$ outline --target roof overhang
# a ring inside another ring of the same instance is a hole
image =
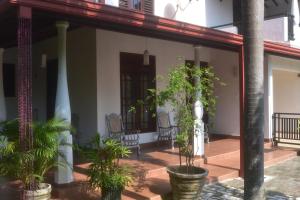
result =
[[[55,16],[56,18],[70,20],[81,25],[88,25],[100,28],[105,28],[134,34],[143,35],[177,41],[190,43],[196,45],[200,44],[203,45],[218,48],[225,48],[229,50],[239,51],[243,43],[243,36],[241,35],[230,33],[177,21],[156,16],[146,14],[130,10],[115,7],[99,3],[82,0],[28,0],[4,0],[4,2],[9,3],[10,6],[25,6],[32,7],[34,11],[39,11],[42,13],[52,13],[51,16]],[[300,59],[300,49],[295,48],[285,45],[268,41],[265,41],[265,50],[267,53]]]

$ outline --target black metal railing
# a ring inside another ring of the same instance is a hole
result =
[[[273,140],[275,146],[279,143],[292,144],[300,144],[300,143],[296,143],[295,141],[300,141],[300,113],[274,113],[272,117],[273,119]]]

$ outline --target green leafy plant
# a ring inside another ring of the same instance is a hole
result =
[[[0,123],[0,135],[2,138],[0,141],[0,176],[5,176],[11,178],[16,179],[21,181],[25,189],[29,189],[31,186],[38,187],[39,183],[43,182],[47,172],[54,167],[61,166],[67,167],[65,162],[58,162],[58,156],[63,156],[59,150],[59,145],[70,145],[68,144],[63,144],[63,140],[59,141],[58,139],[60,134],[65,131],[72,130],[71,126],[65,120],[53,119],[46,122],[37,122],[32,124],[33,136],[33,141],[32,148],[24,151],[19,141],[18,120],[7,121]]]
[[[132,180],[131,171],[129,167],[122,165],[120,165],[120,158],[124,158],[129,156],[131,152],[128,148],[122,145],[118,142],[111,139],[101,140],[101,139],[98,133],[92,142],[93,148],[82,150],[86,157],[91,163],[88,170],[88,174],[90,186],[94,189],[101,188],[102,195],[107,192],[114,191],[122,191]]]
[[[162,106],[170,104],[176,114],[175,119],[180,130],[177,136],[176,140],[178,144],[180,153],[180,164],[182,164],[181,157],[184,156],[187,167],[187,170],[191,169],[194,164],[193,139],[195,132],[195,124],[197,121],[194,111],[194,103],[199,100],[200,100],[206,112],[212,117],[214,116],[216,103],[216,97],[214,94],[214,85],[218,83],[222,84],[219,79],[214,73],[212,67],[203,67],[187,65],[180,65],[170,71],[167,78],[162,78],[166,81],[164,90],[149,89],[150,94],[145,100],[152,103],[150,109],[155,110],[157,105]]]

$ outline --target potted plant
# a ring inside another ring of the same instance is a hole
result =
[[[101,200],[121,200],[121,193],[125,188],[132,180],[131,172],[129,167],[120,164],[120,158],[128,157],[131,153],[129,149],[121,144],[121,143],[112,139],[101,140],[101,139],[98,133],[91,143],[93,148],[82,150],[86,157],[91,163],[88,169],[87,174],[89,179],[89,183],[92,189],[101,189]]]
[[[20,180],[22,187],[22,194],[24,199],[38,199],[40,200],[49,199],[51,195],[51,185],[44,182],[45,175],[51,169],[60,165],[66,167],[66,163],[58,163],[58,156],[63,156],[59,151],[59,147],[62,143],[58,141],[59,134],[67,130],[71,130],[71,126],[64,120],[57,119],[53,119],[46,122],[34,123],[31,125],[33,134],[33,140],[31,148],[24,150],[21,146],[19,139],[18,120],[5,121],[0,124],[0,135],[2,136],[0,142],[0,176],[2,176],[16,180]]]
[[[152,101],[152,109],[156,109],[156,105],[161,106],[170,105],[174,109],[175,119],[179,128],[179,133],[177,134],[176,141],[179,147],[179,151],[180,165],[167,167],[167,172],[169,173],[173,196],[173,200],[192,199],[200,199],[200,194],[208,172],[206,169],[194,166],[194,153],[193,144],[194,134],[199,133],[195,128],[197,124],[197,119],[194,112],[194,103],[199,100],[200,100],[206,112],[211,115],[214,115],[216,101],[216,97],[214,95],[214,84],[219,81],[219,80],[212,71],[212,67],[204,67],[185,65],[180,65],[170,71],[166,80],[165,87],[164,89],[159,91],[154,89],[149,90],[150,94],[146,99],[146,101]],[[182,156],[186,158],[182,163]],[[200,124],[198,119],[198,126]]]

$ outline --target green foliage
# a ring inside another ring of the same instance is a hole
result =
[[[61,133],[72,129],[70,125],[66,121],[58,119],[53,119],[43,123],[32,123],[33,137],[33,143],[32,148],[24,151],[21,147],[19,139],[18,120],[7,121],[0,123],[0,136],[4,136],[5,139],[0,140],[0,176],[4,176],[16,179],[21,180],[25,188],[29,188],[29,185],[33,183],[38,183],[42,182],[46,173],[51,169],[60,165],[65,167],[67,163],[59,163],[57,157],[62,155],[58,148],[61,143],[58,139]]]
[[[155,110],[157,105],[162,106],[169,104],[173,107],[176,114],[176,120],[180,129],[180,131],[176,138],[180,149],[180,158],[181,155],[185,156],[186,165],[189,167],[193,166],[194,155],[193,148],[194,127],[196,119],[194,113],[194,103],[198,100],[200,100],[206,112],[213,118],[215,112],[216,98],[214,94],[214,85],[221,82],[215,75],[212,67],[204,67],[185,65],[180,65],[170,71],[167,78],[164,78],[166,87],[163,90],[149,89],[149,95],[145,100],[152,103],[150,109]]]
[[[132,180],[130,168],[124,165],[120,166],[119,162],[120,158],[124,158],[129,156],[131,152],[128,148],[122,145],[118,142],[111,139],[101,140],[101,139],[98,133],[92,142],[93,148],[91,149],[82,150],[86,158],[92,163],[89,167],[88,172],[89,181],[90,185],[93,189],[100,188],[104,191],[115,191],[123,190]]]

